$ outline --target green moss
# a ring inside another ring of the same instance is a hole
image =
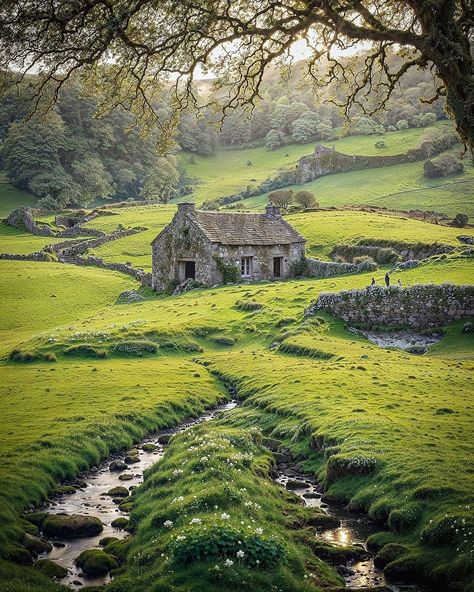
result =
[[[61,579],[65,577],[68,573],[67,569],[58,564],[51,560],[47,559],[40,559],[34,564],[33,568],[48,577],[54,579]]]
[[[91,549],[82,552],[75,560],[75,564],[87,575],[93,577],[104,575],[113,569],[118,568],[118,562],[115,557],[101,550]]]

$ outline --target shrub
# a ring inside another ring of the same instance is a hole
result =
[[[65,355],[73,357],[103,358],[107,358],[107,352],[105,349],[97,348],[89,344],[81,344],[68,347],[64,352]]]
[[[124,341],[115,344],[112,348],[112,352],[124,355],[139,356],[139,357],[145,354],[152,354],[157,353],[158,349],[158,345],[150,341]]]
[[[169,545],[176,563],[187,564],[197,561],[232,558],[235,562],[237,551],[243,551],[244,555],[241,561],[246,564],[263,568],[274,567],[285,557],[286,550],[282,543],[274,538],[264,538],[260,536],[246,533],[227,526],[214,525],[196,530],[188,530],[184,539],[176,540]]]
[[[21,362],[33,362],[40,361],[53,362],[57,361],[56,355],[50,352],[44,353],[31,352],[27,352],[17,349],[15,349],[9,354],[8,358],[10,361]]]
[[[474,323],[472,322],[467,322],[463,325],[461,333],[473,333],[474,331]]]
[[[445,176],[462,172],[463,170],[463,164],[459,158],[451,154],[443,154],[434,159],[425,161],[423,166],[424,172],[424,176],[428,178],[433,178]]]
[[[214,255],[213,258],[216,263],[218,270],[222,276],[222,280],[224,284],[233,283],[237,283],[240,279],[240,272],[238,268],[234,265],[230,265],[225,263],[223,259],[217,255]]]
[[[314,194],[312,192],[305,190],[299,190],[294,196],[294,200],[304,208],[319,207],[315,200]]]
[[[292,190],[285,190],[281,189],[276,191],[271,192],[268,196],[268,200],[273,204],[280,207],[285,208],[293,201],[294,195]]]
[[[402,119],[398,121],[397,121],[395,125],[398,130],[404,130],[408,129],[409,126],[407,121],[406,119]]]
[[[374,145],[376,148],[381,149],[386,147],[386,145],[385,141],[381,140],[378,140]]]
[[[462,213],[457,213],[452,222],[452,226],[455,227],[459,228],[463,228],[467,226],[469,219],[467,215]]]

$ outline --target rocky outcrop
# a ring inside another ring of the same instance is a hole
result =
[[[440,284],[442,285],[424,284],[406,288],[373,286],[364,289],[326,293],[322,292],[304,313],[308,316],[322,310],[326,310],[341,318],[350,325],[370,328],[383,327],[395,329],[406,328],[418,330],[440,327],[452,321],[474,316],[474,285],[464,285]]]

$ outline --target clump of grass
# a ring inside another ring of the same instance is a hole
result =
[[[284,353],[316,359],[324,360],[328,360],[334,358],[334,354],[330,352],[327,352],[315,347],[304,346],[294,343],[286,341],[280,344],[279,351]]]
[[[236,339],[232,337],[228,336],[219,336],[215,338],[214,337],[214,342],[220,345],[227,346],[232,346],[236,343]]]
[[[9,354],[8,358],[10,361],[19,362],[56,362],[57,358],[55,354],[51,352],[45,352],[45,353],[25,351],[19,349],[15,349]]]
[[[234,308],[246,312],[254,312],[263,309],[264,305],[255,301],[251,300],[239,300],[235,303]]]
[[[94,358],[103,359],[107,357],[107,352],[104,348],[99,348],[90,344],[79,344],[68,347],[64,351],[64,355],[72,357],[77,357]]]
[[[140,357],[147,354],[156,354],[158,350],[159,346],[155,343],[151,341],[139,340],[135,341],[129,340],[127,341],[122,341],[117,343],[112,346],[111,351],[115,354],[129,356],[136,356]]]

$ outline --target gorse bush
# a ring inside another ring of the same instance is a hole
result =
[[[186,564],[194,562],[221,559],[249,565],[253,567],[266,568],[275,566],[285,557],[285,547],[281,542],[273,538],[265,538],[258,534],[245,532],[228,526],[212,525],[189,529],[182,531],[179,537],[170,544],[169,548],[176,563]]]

